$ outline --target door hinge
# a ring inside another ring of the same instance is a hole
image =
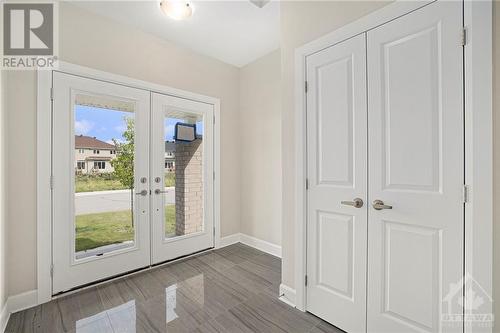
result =
[[[50,91],[50,98],[52,102],[54,99],[54,90],[51,86]]]
[[[54,177],[52,174],[49,179],[49,186],[52,191],[54,187]]]
[[[470,191],[469,186],[464,184],[463,187],[463,203],[468,203],[470,199],[470,193],[469,193]]]
[[[216,119],[214,115],[213,119],[213,123],[215,126],[216,122]]]
[[[215,182],[216,175],[215,174],[215,170],[213,173],[213,179]]]
[[[51,264],[50,269],[50,276],[53,277],[54,271],[54,266],[55,265]]]
[[[310,189],[309,188],[309,182],[308,178],[306,178],[305,185],[306,190]]]
[[[309,82],[305,81],[305,93],[309,92],[308,91],[308,83]]]
[[[461,40],[462,46],[465,46],[467,42],[467,31],[465,27],[463,27],[462,31]]]
[[[309,276],[305,275],[305,286],[309,285],[308,284],[308,277]]]

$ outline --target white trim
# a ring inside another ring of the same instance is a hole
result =
[[[465,146],[465,183],[470,187],[470,201],[466,204],[465,215],[465,272],[469,274],[478,282],[488,295],[493,296],[493,192],[493,144],[492,77],[493,70],[492,55],[492,1],[464,1],[464,24],[466,28],[465,67]],[[476,325],[464,324],[465,332],[472,333],[477,331],[486,332],[491,330],[480,328]],[[484,304],[481,308],[483,313],[493,313],[492,304]]]
[[[239,233],[235,233],[235,234],[230,235],[220,238],[219,244],[215,247],[218,248],[216,249],[221,248],[238,243],[239,241],[240,243],[240,235]]]
[[[51,196],[50,181],[51,183],[51,157],[52,107],[51,98],[52,76],[50,71],[41,70],[37,72],[38,76],[37,95],[37,144],[36,148],[37,154],[37,164],[36,168],[37,172],[36,180],[37,184],[37,277],[38,301],[39,304],[50,301],[52,293],[52,280],[50,274],[50,269],[52,262],[52,240],[51,221],[52,217]]]
[[[296,301],[296,290],[284,284],[280,284],[279,289],[279,300],[280,300],[290,306],[295,307]]]
[[[23,293],[11,296],[7,300],[7,308],[9,313],[13,313],[27,309],[37,305],[38,303],[38,294],[37,290],[32,290]]]
[[[3,308],[0,313],[0,332],[5,332],[6,327],[11,314],[38,305],[38,296],[37,290],[32,290],[26,292],[8,297],[5,303]]]
[[[262,240],[242,233],[240,235],[240,242],[244,244],[252,247],[263,252],[267,253],[276,257],[281,258],[282,254],[281,252],[282,252],[281,246]]]
[[[492,115],[492,16],[491,1],[473,1],[467,0],[464,4],[464,22],[467,29],[467,44],[465,48],[466,77],[465,110],[467,121],[465,125],[466,139],[466,182],[471,188],[471,200],[466,206],[466,268],[481,284],[486,291],[492,295],[492,212],[493,156]],[[431,2],[410,2],[399,0],[330,33],[295,50],[295,192],[295,243],[294,250],[296,306],[301,312],[306,310],[306,290],[304,281],[306,269],[306,193],[305,189],[306,175],[306,131],[304,83],[305,79],[305,60],[307,56],[415,10]],[[473,332],[468,327],[467,332]]]
[[[6,302],[0,312],[0,332],[5,332],[6,328],[8,322],[10,317],[10,313],[8,311],[7,306],[7,302]]]
[[[215,122],[213,130],[214,132],[214,162],[213,160],[214,165],[213,169],[215,173],[214,190],[214,222],[215,232],[214,247],[218,248],[221,241],[221,228],[220,219],[221,215],[220,210],[221,187],[220,174],[221,176],[220,168],[221,170],[220,161],[221,161],[220,156],[221,156],[220,147],[221,129],[219,125],[221,121],[220,114],[220,101],[217,99],[214,103],[214,112]]]
[[[273,243],[245,234],[241,233],[236,233],[231,235],[221,238],[219,246],[215,248],[220,248],[224,247],[238,243],[241,243],[254,248],[258,250],[274,256],[280,258],[282,257],[282,247]]]
[[[38,74],[37,109],[37,272],[38,304],[52,300],[52,280],[50,276],[50,267],[52,263],[52,240],[50,176],[51,176],[51,118],[52,104],[50,99],[52,83],[52,72],[40,70]],[[214,170],[215,174],[214,195],[214,220],[215,234],[214,241],[216,248],[220,241],[220,125],[220,100],[216,98],[132,78],[60,61],[59,66],[55,71],[113,83],[144,90],[214,105],[215,123],[214,132]]]

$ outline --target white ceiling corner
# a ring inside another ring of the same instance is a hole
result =
[[[194,13],[192,17],[184,21],[178,21],[172,20],[163,15],[159,8],[159,1],[118,1],[72,1],[73,4],[116,21],[134,26],[143,31],[200,53],[239,67],[243,66],[278,48],[280,44],[280,10],[278,1],[255,0],[262,8],[248,0],[234,1],[193,1]]]

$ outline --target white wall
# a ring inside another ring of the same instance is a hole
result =
[[[387,4],[389,2],[369,1],[281,1],[281,39],[282,61],[282,168],[282,192],[283,196],[282,213],[282,281],[285,285],[294,288],[294,253],[295,189],[294,146],[295,142],[294,131],[294,49],[321,36],[374,11]]]
[[[36,90],[35,73],[31,71],[6,71],[6,88],[7,138],[8,142],[7,157],[7,164],[8,176],[6,180],[7,192],[7,219],[8,223],[7,230],[7,276],[9,296],[29,290],[35,289],[36,283],[35,273],[36,267],[36,159],[35,151],[36,143],[36,112],[35,108],[36,98]]]
[[[240,207],[239,194],[240,184],[238,104],[239,94],[239,69],[235,67],[177,46],[134,28],[114,22],[66,3],[60,3],[60,58],[65,61],[127,76],[215,97],[221,98],[221,235],[226,236],[240,231]],[[7,157],[9,174],[7,185],[8,191],[8,262],[8,295],[15,295],[36,288],[36,151],[36,77],[33,71],[18,71],[8,73],[7,99],[9,148]]]
[[[280,81],[281,73],[281,50],[277,50],[241,68],[240,77],[240,124],[238,129],[241,145],[241,187],[240,191],[241,199],[241,233],[281,246],[281,101]]]

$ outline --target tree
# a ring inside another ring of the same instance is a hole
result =
[[[125,142],[120,142],[113,138],[114,145],[116,146],[116,157],[110,162],[112,167],[114,168],[114,174],[121,184],[130,189],[131,197],[131,216],[132,228],[134,225],[133,202],[134,202],[134,155],[135,151],[134,130],[134,119],[129,117],[123,117],[126,125],[126,129],[122,135]]]

